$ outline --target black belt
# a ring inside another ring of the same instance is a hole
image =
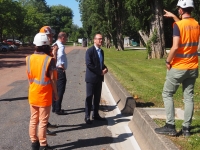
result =
[[[57,70],[61,70],[64,71],[64,69],[59,67],[57,67]]]

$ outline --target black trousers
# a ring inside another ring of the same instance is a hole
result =
[[[92,83],[86,82],[86,93],[85,108],[85,118],[90,118],[90,116],[92,105],[92,99],[93,101],[93,116],[99,116],[98,110],[99,112],[99,106],[101,95],[102,86],[102,82],[101,80],[96,83]]]
[[[60,112],[62,105],[63,96],[65,91],[67,81],[66,76],[65,70],[64,72],[63,69],[59,68],[58,68],[57,72],[58,71],[57,87],[57,88],[59,99],[56,101],[53,100],[52,108],[52,112]]]

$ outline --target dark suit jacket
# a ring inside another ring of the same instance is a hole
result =
[[[98,54],[96,49],[95,46],[93,46],[89,48],[86,52],[85,58],[86,64],[86,72],[85,81],[88,82],[93,83],[97,83],[99,80],[102,81],[104,80],[104,76],[102,74],[101,76],[102,72],[103,69],[107,68],[104,63],[104,53],[102,49],[101,48],[102,64],[102,69],[100,67],[100,62]]]

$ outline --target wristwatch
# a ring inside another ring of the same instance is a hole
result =
[[[170,61],[169,63],[166,59],[165,62],[166,64],[170,64]]]

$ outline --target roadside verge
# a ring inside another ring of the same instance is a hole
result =
[[[124,114],[133,115],[131,120],[128,125],[133,134],[137,141],[141,149],[150,150],[178,150],[178,149],[173,142],[163,135],[155,134],[154,129],[159,126],[153,121],[153,120],[147,113],[144,109],[140,108],[137,108],[136,105],[135,101],[133,98],[125,89],[115,78],[111,73],[107,73],[105,76],[105,81],[112,95],[122,114]]]

